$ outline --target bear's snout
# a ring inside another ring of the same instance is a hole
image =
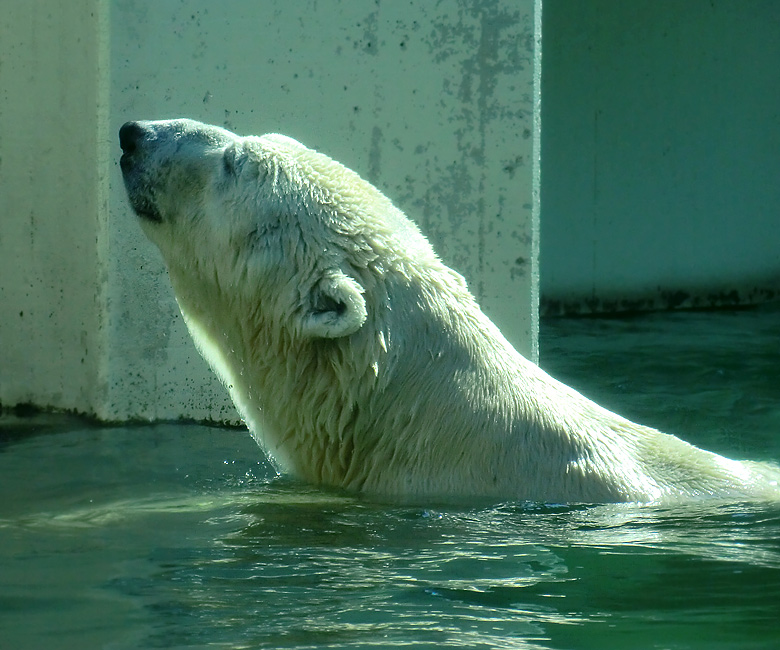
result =
[[[142,139],[145,132],[143,128],[138,122],[131,121],[126,123],[120,128],[119,137],[120,146],[123,152],[127,154],[132,154],[136,150],[138,141]]]
[[[138,122],[131,121],[124,124],[119,130],[119,141],[123,154],[120,160],[120,166],[130,203],[137,215],[148,221],[161,222],[162,218],[150,192],[147,176],[144,170],[144,160],[139,151],[144,141],[149,139],[150,129]]]

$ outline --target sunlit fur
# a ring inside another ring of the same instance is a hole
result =
[[[181,310],[199,348],[223,380],[254,436],[282,470],[315,483],[397,499],[450,498],[526,499],[551,502],[662,501],[705,496],[732,500],[778,498],[778,470],[766,464],[731,461],[615,415],[558,382],[516,352],[477,305],[461,276],[442,263],[417,228],[377,190],[340,164],[282,135],[242,138],[224,130],[186,120],[138,123],[139,138],[122,163],[130,200],[141,213],[144,230],[162,251]]]

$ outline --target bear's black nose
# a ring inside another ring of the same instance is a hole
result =
[[[137,122],[131,121],[124,124],[119,131],[119,140],[121,149],[126,153],[133,153],[135,150],[139,141],[144,137],[144,128]]]

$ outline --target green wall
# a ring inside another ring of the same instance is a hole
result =
[[[540,270],[543,313],[600,311],[752,302],[779,297],[780,261],[780,1],[768,0],[545,0],[543,16],[542,142]]]

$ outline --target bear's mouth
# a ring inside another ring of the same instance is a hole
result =
[[[132,209],[138,217],[151,222],[162,223],[162,217],[153,199],[150,195],[148,189],[143,187],[143,184],[139,182],[138,174],[134,171],[130,165],[125,164],[123,155],[122,166],[123,178],[129,201]]]
[[[137,216],[148,221],[158,223],[162,222],[162,217],[151,195],[149,186],[142,181],[142,177],[134,161],[131,152],[127,152],[120,158],[120,166],[130,205]]]

